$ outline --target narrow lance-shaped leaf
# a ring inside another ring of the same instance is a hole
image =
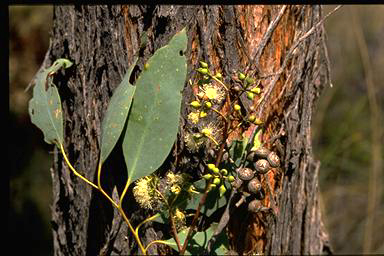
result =
[[[63,122],[61,102],[57,89],[52,82],[53,78],[51,77],[61,68],[69,68],[73,63],[66,59],[59,59],[54,62],[52,66],[38,74],[36,80],[36,84],[33,90],[33,97],[29,102],[29,109],[28,109],[31,120],[39,129],[41,129],[44,135],[44,140],[49,144],[55,143],[59,145],[63,143]]]
[[[101,138],[101,157],[100,162],[103,163],[107,158],[115,146],[120,135],[124,127],[132,101],[135,90],[136,87],[130,84],[129,80],[132,72],[137,62],[137,57],[126,73],[122,81],[119,85],[115,90],[108,106],[105,116],[102,121]]]
[[[181,93],[185,82],[187,69],[186,58],[181,53],[186,50],[187,38],[185,28],[170,40],[169,44],[161,48],[155,52],[146,65],[146,69],[142,72],[136,82],[136,90],[127,126],[123,143],[123,151],[128,173],[128,184],[142,177],[150,174],[158,168],[163,162],[169,153],[176,138],[179,124],[179,119],[182,94]]]

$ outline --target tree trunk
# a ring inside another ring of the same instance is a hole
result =
[[[283,164],[281,170],[268,174],[272,187],[272,194],[263,202],[275,210],[276,218],[260,213],[250,215],[241,211],[232,216],[228,228],[231,248],[239,253],[294,254],[319,254],[329,250],[328,239],[322,224],[319,202],[318,176],[319,162],[314,160],[311,145],[311,121],[313,108],[323,87],[328,81],[322,26],[318,26],[314,33],[302,40],[294,52],[289,52],[294,43],[322,19],[321,6],[170,6],[54,6],[54,24],[50,48],[43,66],[49,66],[56,58],[67,58],[74,62],[74,67],[63,76],[56,79],[62,101],[65,132],[65,148],[74,167],[91,180],[95,180],[100,148],[100,126],[111,96],[137,53],[142,57],[138,64],[140,70],[144,62],[159,48],[166,44],[172,36],[186,26],[188,38],[187,57],[188,66],[187,81],[195,76],[200,60],[204,60],[217,72],[221,72],[228,84],[237,71],[256,73],[262,80],[264,95],[269,95],[255,112],[265,121],[266,131],[262,140],[266,141],[282,131],[281,138],[268,146],[279,151]],[[53,190],[52,221],[55,255],[89,255],[132,254],[137,252],[137,247],[124,222],[108,201],[95,190],[72,174],[60,154],[56,152],[52,170]],[[117,199],[123,188],[127,177],[121,150],[117,147],[103,168],[103,187]],[[128,215],[134,224],[142,220],[145,213],[128,194],[126,202]],[[148,224],[143,232],[144,244],[163,237],[164,232],[154,224]],[[171,156],[190,160],[191,166],[197,162],[196,157],[184,150],[181,134]],[[183,106],[192,98],[192,91],[186,82],[183,94]],[[155,254],[168,252],[166,246],[153,246],[149,253]],[[149,35],[146,44],[141,46],[141,35],[145,32]],[[186,106],[182,108],[183,121],[187,114]],[[278,73],[281,68],[281,74],[262,78],[266,75]],[[180,135],[186,124],[182,121]],[[247,214],[247,222],[242,214]]]

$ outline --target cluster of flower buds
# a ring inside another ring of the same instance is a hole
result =
[[[210,185],[210,189],[215,189],[213,188],[219,187],[220,198],[221,197],[222,197],[227,190],[224,184],[224,181],[227,180],[228,182],[232,182],[235,180],[234,176],[230,175],[228,175],[228,171],[225,169],[220,169],[213,164],[211,163],[207,165],[209,171],[210,172],[204,175],[203,174],[203,178],[208,181],[212,181]]]
[[[245,91],[248,99],[251,100],[255,99],[254,98],[254,95],[257,94],[259,95],[261,92],[261,88],[254,85],[256,81],[252,78],[240,72],[238,74],[238,78],[241,82],[242,87],[235,87],[234,89],[238,91]]]

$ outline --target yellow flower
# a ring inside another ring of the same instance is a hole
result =
[[[221,102],[224,98],[225,94],[223,90],[219,86],[213,85],[211,83],[207,84],[204,84],[202,88],[200,89],[203,91],[198,94],[201,98],[202,97],[206,96],[209,100],[213,100],[217,102],[217,103]]]
[[[175,224],[176,228],[178,231],[184,228],[185,222],[185,214],[177,208],[176,208],[173,218],[173,220]]]
[[[210,139],[212,141],[217,145],[218,145],[218,143],[215,138],[216,134],[217,134],[217,130],[218,130],[213,123],[209,123],[209,124],[202,128],[201,133],[202,134],[206,137]]]
[[[202,134],[208,137],[210,136],[214,136],[216,133],[216,127],[212,124],[214,123],[209,123],[209,124],[203,127],[201,131]]]
[[[187,117],[189,121],[193,123],[193,124],[197,124],[199,120],[199,115],[201,114],[197,111],[198,112],[193,112],[189,113]]]
[[[195,152],[200,148],[204,141],[204,139],[200,134],[197,133],[196,135],[191,133],[187,132],[186,132],[184,136],[184,141],[186,145],[186,146],[190,152]],[[201,136],[195,136],[198,135],[200,135]]]
[[[184,220],[185,218],[185,214],[177,208],[175,212],[175,217],[180,220]]]
[[[181,189],[179,185],[172,185],[170,191],[171,189],[171,192],[177,195],[178,194],[181,192]]]
[[[200,192],[198,192],[194,186],[195,185],[190,185],[188,189],[188,193],[191,194],[193,193],[200,194]]]
[[[157,198],[156,193],[151,183],[153,178],[154,177],[146,176],[137,180],[134,188],[133,189],[133,193],[136,200],[140,205],[143,208],[149,209],[153,209],[154,203]]]

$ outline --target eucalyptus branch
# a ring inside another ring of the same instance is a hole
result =
[[[192,233],[196,226],[197,221],[200,214],[200,211],[202,207],[205,203],[208,193],[210,189],[211,180],[208,180],[206,186],[203,196],[200,199],[199,203],[194,216],[192,222],[190,226],[182,248],[179,252],[182,256],[183,255],[187,247],[189,240],[191,237]],[[230,125],[226,122],[224,122],[224,133],[223,140],[219,149],[215,164],[215,167],[219,165],[221,161],[223,156],[227,138],[228,136],[228,125]],[[229,96],[227,93],[227,101],[230,101]]]
[[[179,253],[182,249],[182,247],[180,243],[180,238],[179,240],[178,234],[176,228],[176,226],[174,222],[172,210],[170,208],[169,210],[169,221],[171,225],[172,234],[174,238],[174,239],[176,242],[178,249]]]

